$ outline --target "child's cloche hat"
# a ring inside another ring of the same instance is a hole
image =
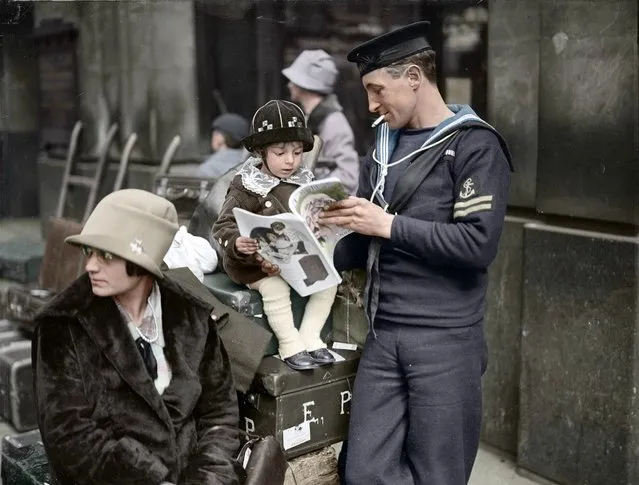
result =
[[[253,152],[257,149],[275,143],[281,143],[297,141],[302,142],[304,152],[312,150],[314,141],[312,131],[307,128],[304,112],[299,106],[291,102],[283,100],[270,100],[256,111],[251,122],[250,134],[241,141],[249,152]]]

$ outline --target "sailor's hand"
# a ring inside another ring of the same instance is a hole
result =
[[[257,253],[255,256],[257,262],[260,263],[262,271],[269,276],[277,276],[280,272],[280,267],[266,260]]]
[[[238,237],[235,242],[235,246],[238,252],[247,255],[255,254],[259,250],[259,246],[258,241],[252,238],[246,237]]]
[[[328,206],[324,212],[320,215],[320,223],[323,225],[335,225],[352,230],[361,234],[386,238],[390,240],[392,223],[394,216],[385,212],[381,207],[365,199],[356,197],[349,197],[349,198],[337,201]]]

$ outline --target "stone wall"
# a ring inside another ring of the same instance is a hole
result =
[[[171,2],[153,2],[147,1],[125,2],[95,1],[91,2],[38,2],[35,7],[36,25],[43,20],[58,17],[75,24],[79,30],[78,65],[80,100],[80,117],[85,126],[82,138],[82,154],[88,157],[96,157],[111,123],[119,123],[118,143],[113,144],[112,156],[117,157],[130,133],[137,132],[138,140],[131,157],[133,161],[158,161],[174,134],[181,134],[182,144],[176,155],[176,159],[194,159],[200,157],[195,64],[194,9],[191,1]]]
[[[522,467],[562,484],[587,483],[612,483],[629,485],[639,483],[639,433],[635,423],[639,414],[637,403],[637,293],[637,239],[557,227],[531,224],[524,229],[525,250],[521,350],[521,396],[517,462]]]
[[[492,358],[484,380],[484,413],[482,440],[517,456],[519,467],[563,484],[582,483],[606,483],[633,484],[639,481],[638,435],[636,398],[637,338],[637,197],[639,138],[638,6],[634,0],[492,0],[489,15],[489,121],[503,133],[511,147],[515,166],[510,203],[512,216],[507,219],[498,257],[491,269],[485,328]]]

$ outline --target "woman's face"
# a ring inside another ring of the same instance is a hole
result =
[[[129,292],[142,282],[143,276],[129,276],[126,271],[126,264],[125,260],[109,253],[84,246],[83,251],[86,257],[86,261],[85,268],[90,278],[93,293],[97,296],[116,296]]]
[[[266,149],[265,157],[267,162],[262,166],[262,170],[276,177],[285,179],[289,177],[297,171],[302,162],[303,146],[302,142],[289,142],[285,143],[280,143],[269,145]]]

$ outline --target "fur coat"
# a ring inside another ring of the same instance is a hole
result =
[[[233,459],[239,447],[238,435],[228,430],[210,430],[215,425],[238,426],[239,417],[237,399],[227,354],[210,317],[211,307],[166,278],[159,280],[165,340],[165,353],[172,370],[172,379],[162,396],[157,392],[131,336],[112,298],[94,296],[87,275],[83,275],[47,305],[36,318],[32,360],[39,426],[53,476],[62,484],[124,484],[155,485],[166,481],[183,485],[239,485],[238,471]]]

